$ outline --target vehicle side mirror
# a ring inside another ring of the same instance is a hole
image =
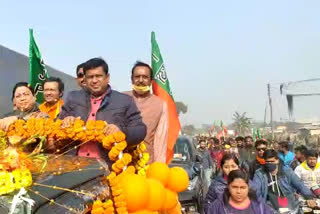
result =
[[[201,163],[202,161],[202,157],[198,154],[197,153],[195,160],[196,162]]]

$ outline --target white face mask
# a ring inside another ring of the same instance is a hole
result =
[[[145,94],[145,93],[150,91],[150,86],[137,86],[133,84],[132,87],[132,88],[136,93],[141,94]]]

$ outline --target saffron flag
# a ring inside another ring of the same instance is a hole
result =
[[[222,120],[221,119],[220,126],[221,132],[223,132],[223,136],[224,135],[228,133],[228,131]]]
[[[29,29],[30,38],[29,55],[29,82],[30,86],[34,89],[35,95],[38,103],[43,103],[44,99],[43,94],[43,84],[46,78],[48,78],[48,74],[42,59],[40,52],[36,43],[33,36],[33,30]]]
[[[170,86],[169,82],[160,51],[159,47],[155,38],[155,34],[153,31],[151,34],[152,53],[152,57],[153,78],[152,85],[153,93],[163,100],[167,104],[168,112],[168,125],[167,148],[167,154],[166,161],[168,165],[171,161],[174,153],[174,146],[178,137],[181,127],[177,112],[176,107]]]

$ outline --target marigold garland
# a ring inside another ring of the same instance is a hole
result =
[[[31,172],[27,169],[16,169],[11,172],[5,171],[0,171],[0,195],[7,194],[19,189],[23,187],[28,187],[32,185],[32,179]]]
[[[123,132],[119,132],[106,136],[104,133],[107,123],[103,121],[87,121],[86,123],[80,119],[76,119],[68,126],[64,128],[62,120],[40,119],[32,118],[26,121],[22,120],[18,120],[11,124],[6,134],[7,137],[13,137],[13,141],[17,143],[37,137],[41,136],[59,141],[69,140],[76,141],[80,141],[84,143],[91,141],[100,142],[105,149],[109,150],[108,157],[113,163],[111,167],[111,173],[106,177],[109,184],[112,197],[106,201],[98,200],[94,201],[92,208],[91,213],[96,214],[112,214],[116,213],[121,214],[128,214],[126,197],[122,188],[124,188],[121,183],[123,183],[125,175],[137,173],[139,176],[146,177],[146,171],[148,168],[149,155],[146,151],[146,146],[142,141],[132,152],[131,148],[127,149],[127,143],[125,140],[126,136]],[[0,195],[5,194],[18,188],[30,186],[32,183],[31,173],[26,171],[20,171],[19,170],[11,172],[6,172],[0,171]],[[17,178],[17,183],[13,184],[8,181],[14,177]],[[1,138],[2,134],[0,130],[0,148],[1,146]]]
[[[135,164],[135,168],[137,169],[138,173],[138,175],[144,176],[145,178],[146,174],[146,170],[148,169],[148,165],[147,164],[150,158],[149,153],[145,152],[146,150],[146,144],[145,146],[144,142],[141,142],[133,152],[133,157]]]
[[[57,141],[69,139],[74,140],[78,140],[82,142],[96,141],[102,143],[103,147],[109,150],[108,157],[114,162],[112,166],[112,171],[108,178],[110,184],[113,197],[113,200],[108,200],[104,202],[98,200],[94,202],[91,212],[96,214],[103,213],[113,213],[116,209],[116,213],[127,214],[126,205],[124,201],[124,197],[121,193],[121,191],[113,181],[121,178],[122,173],[135,173],[136,169],[132,166],[128,166],[132,160],[132,156],[128,153],[123,153],[127,146],[124,133],[118,132],[108,136],[104,136],[104,130],[107,124],[103,121],[88,121],[85,124],[82,120],[77,119],[67,127],[63,127],[63,120],[58,120],[54,121],[49,119],[36,119],[32,118],[28,121],[20,120],[15,121],[9,128],[7,135],[8,137],[13,136],[19,136],[23,139],[27,139],[33,136],[43,136],[57,140]],[[140,165],[144,165],[140,160]]]
[[[98,200],[94,201],[92,208],[91,214],[113,214],[114,212],[113,201],[109,199],[110,200],[108,200],[104,202],[103,202],[100,200]]]

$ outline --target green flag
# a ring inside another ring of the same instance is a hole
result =
[[[221,131],[223,131],[223,121],[221,119],[220,124]]]
[[[260,139],[261,139],[261,135],[260,128],[257,128],[257,138]]]
[[[256,130],[257,129],[253,128],[252,135],[253,140],[255,141],[256,139]]]
[[[33,36],[33,30],[29,29],[30,38],[29,55],[29,82],[30,86],[34,89],[35,95],[38,103],[42,103],[44,101],[43,92],[43,84],[46,78],[48,78],[48,74],[44,64],[39,50]]]
[[[153,93],[157,96],[167,104],[168,114],[168,124],[167,147],[167,157],[166,161],[168,165],[173,158],[174,152],[174,146],[179,134],[181,128],[180,123],[177,112],[176,107],[170,87],[168,78],[167,74],[159,47],[155,37],[155,33],[153,31],[151,35],[152,53],[152,58],[153,78],[152,85]]]

